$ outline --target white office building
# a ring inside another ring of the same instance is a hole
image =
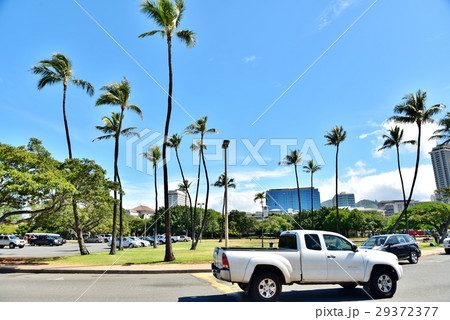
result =
[[[187,195],[187,193],[181,190],[169,190],[168,197],[169,195],[169,206],[171,207],[179,205],[180,206],[187,206],[189,205],[189,201]]]

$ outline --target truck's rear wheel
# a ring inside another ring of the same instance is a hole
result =
[[[282,285],[280,279],[278,275],[269,271],[265,271],[267,272],[262,272],[255,275],[250,284],[250,292],[254,300],[266,302],[277,301],[281,293],[282,289]]]
[[[393,296],[396,290],[397,280],[393,271],[388,269],[381,269],[375,270],[372,274],[370,281],[370,291],[372,295],[376,298],[389,298]]]

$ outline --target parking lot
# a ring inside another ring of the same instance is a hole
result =
[[[31,246],[27,243],[24,248],[20,249],[21,248],[10,249],[7,247],[0,249],[0,258],[12,257],[13,258],[31,258],[54,257],[72,255],[79,254],[79,248],[78,243],[67,243],[61,246]],[[92,253],[94,252],[109,251],[109,248],[106,243],[86,243],[87,250]]]

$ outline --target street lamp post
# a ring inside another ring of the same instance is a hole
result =
[[[222,146],[224,150],[225,161],[224,159],[225,167],[224,180],[225,184],[224,201],[224,205],[225,225],[225,247],[228,248],[229,233],[228,226],[228,187],[227,166],[227,149],[229,145],[230,141],[231,140],[224,140]]]

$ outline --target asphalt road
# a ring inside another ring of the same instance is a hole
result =
[[[24,248],[21,249],[17,247],[14,249],[9,249],[8,247],[0,248],[0,258],[5,257],[21,258],[50,257],[56,257],[61,256],[74,255],[79,254],[79,250],[78,243],[67,243],[61,246],[31,246],[27,244]],[[86,247],[90,252],[94,252],[109,251],[109,248],[106,243],[86,243]]]
[[[0,301],[32,302],[36,301],[93,302],[218,302],[245,302],[249,301],[236,286],[216,281],[210,274],[148,274],[134,275],[130,274],[112,275],[56,274],[37,274],[16,273],[12,274],[0,274]],[[404,277],[399,281],[397,292],[392,299],[380,300],[384,302],[450,302],[450,280],[447,275],[450,268],[450,256],[444,254],[422,258],[417,265],[403,264],[404,270]],[[337,286],[324,285],[320,286],[314,285],[308,286],[295,285],[284,287],[280,302],[348,302],[373,301],[359,286],[353,290],[345,290]]]

